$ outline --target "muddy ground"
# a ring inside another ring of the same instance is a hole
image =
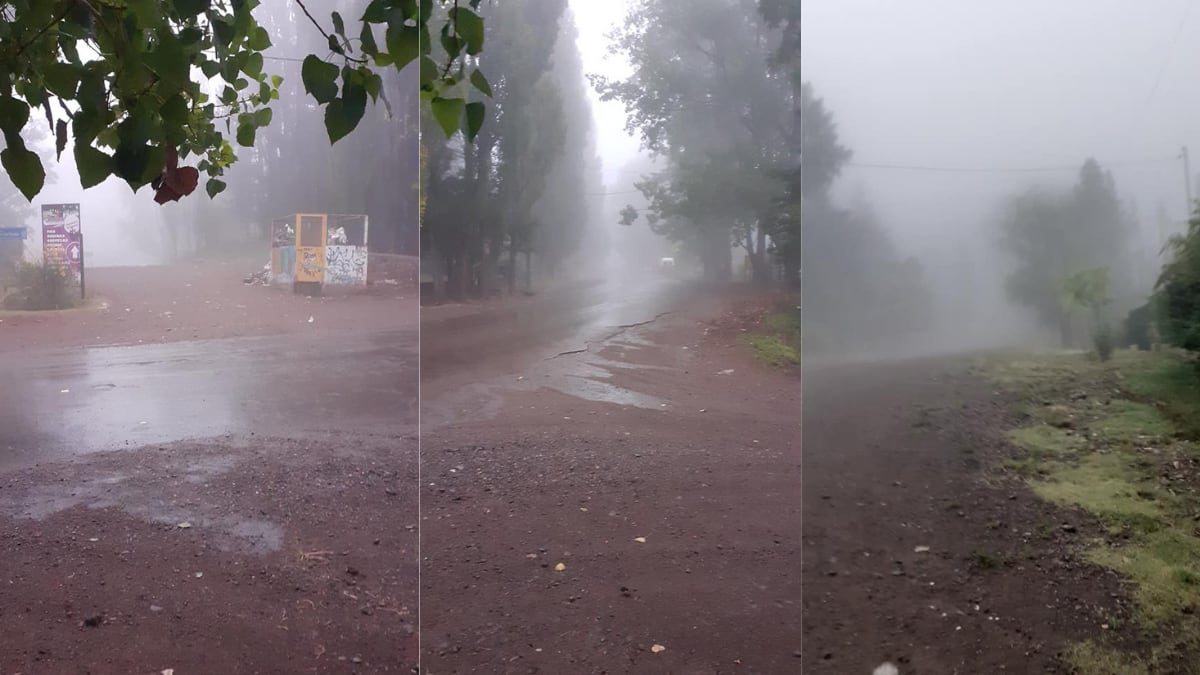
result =
[[[243,279],[262,265],[220,261],[197,261],[165,266],[96,268],[87,271],[87,302],[79,308],[58,312],[0,312],[0,351],[160,343],[240,337],[340,331],[353,327],[366,332],[414,322],[419,313],[415,286],[380,284],[361,291],[330,291],[324,297],[312,298],[293,294],[287,289],[245,285]]]
[[[428,673],[797,673],[800,666],[800,540],[799,369],[772,370],[754,361],[740,339],[749,320],[728,316],[728,303],[746,299],[707,295],[676,303],[669,315],[647,304],[643,319],[618,319],[594,340],[568,341],[523,363],[508,350],[495,356],[510,370],[438,397],[443,388],[430,381],[423,399],[422,464],[422,662]],[[436,362],[432,368],[453,381],[454,368]],[[512,339],[524,339],[515,325]]]
[[[0,314],[0,362],[4,409],[0,416],[0,537],[5,543],[0,580],[0,673],[281,673],[411,673],[418,663],[417,302],[399,291],[307,299],[267,288],[242,285],[240,270],[199,265],[180,268],[128,268],[90,276],[109,306],[48,315]]]
[[[1125,592],[1117,575],[1083,561],[1081,545],[1100,531],[1094,520],[1080,512],[1061,509],[1037,499],[1021,480],[989,471],[1015,452],[1004,433],[1020,424],[1014,412],[1019,401],[972,372],[968,358],[942,358],[805,370],[804,433],[804,673],[868,673],[883,661],[892,661],[906,675],[996,672],[1038,673],[1063,672],[1058,654],[1068,642],[1099,635],[1106,615],[1124,614]]]

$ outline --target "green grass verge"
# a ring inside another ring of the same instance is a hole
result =
[[[799,312],[792,310],[769,314],[763,322],[763,327],[767,332],[763,334],[747,335],[743,340],[761,362],[773,367],[782,367],[800,364],[801,325]]]
[[[1200,440],[1200,374],[1193,363],[1169,352],[1119,352],[1105,364],[1076,353],[1040,355],[996,355],[979,362],[980,369],[1005,389],[1021,394],[1031,423],[1008,434],[1021,453],[1005,462],[1003,468],[1024,478],[1037,495],[1054,504],[1085,509],[1105,525],[1110,538],[1096,541],[1085,553],[1090,562],[1118,571],[1132,582],[1136,624],[1149,643],[1138,653],[1125,653],[1100,639],[1071,645],[1063,654],[1064,662],[1073,672],[1086,675],[1200,672],[1200,535],[1194,517],[1200,510],[1200,499],[1193,495],[1194,481],[1177,485],[1159,478],[1174,462],[1192,459],[1198,454],[1193,440]],[[1107,620],[1110,629],[1117,630],[1114,619]]]
[[[746,343],[752,350],[760,361],[774,367],[778,367],[800,363],[800,357],[799,350],[788,344],[781,338],[774,335],[751,335],[744,338]]]

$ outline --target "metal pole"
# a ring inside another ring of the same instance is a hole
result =
[[[82,229],[82,223],[80,218],[80,229],[79,233],[80,241],[80,276],[81,300],[86,300],[86,289],[85,278],[86,270],[83,238]]]

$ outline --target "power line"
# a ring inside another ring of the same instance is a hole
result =
[[[1177,25],[1176,30],[1161,63],[1152,86],[1145,100],[1143,105],[1149,105],[1158,88],[1162,77],[1170,61],[1184,26],[1188,19],[1193,4],[1192,0],[1188,0],[1182,17]]]
[[[960,167],[896,164],[853,162],[848,162],[845,166],[852,168],[930,172],[953,173],[1038,173],[1074,171],[1079,171],[1080,164],[1071,165],[1036,167]],[[1104,164],[1105,167],[1113,167],[1158,164],[1163,164],[1174,161],[1174,159],[1161,158],[1159,159],[1136,160]]]

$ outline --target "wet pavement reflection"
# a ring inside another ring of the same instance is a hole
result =
[[[415,328],[367,333],[341,332],[6,354],[0,355],[0,470],[97,451],[232,434],[253,434],[291,437],[341,431],[392,433],[414,428],[417,421],[418,336]]]

